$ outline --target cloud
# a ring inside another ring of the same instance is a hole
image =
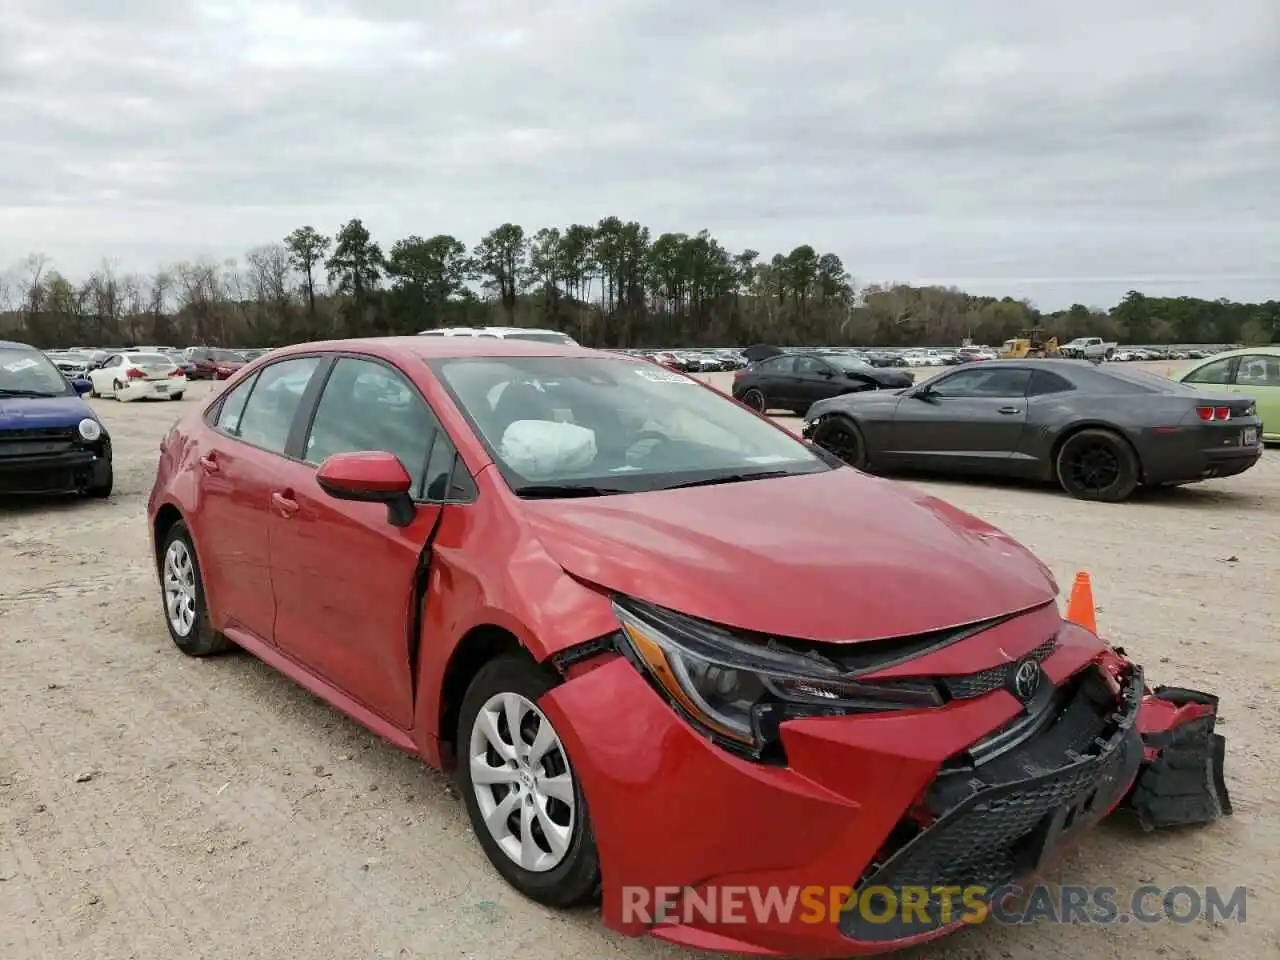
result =
[[[711,230],[730,245],[771,252],[805,242],[840,253],[857,279],[957,281],[982,292],[1031,296],[1044,305],[1107,301],[1144,281],[1150,291],[1250,298],[1280,295],[1280,19],[1271,0],[1046,3],[999,0],[777,4],[760,0],[545,0],[537,5],[511,0],[293,0],[7,0],[0,25],[0,264],[41,249],[69,272],[83,272],[108,254],[129,270],[204,254],[232,257],[306,222],[328,230],[357,215],[386,243],[408,233],[452,232],[470,242],[507,219],[535,228],[617,215],[661,230]]]

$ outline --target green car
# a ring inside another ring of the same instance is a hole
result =
[[[1237,349],[1218,354],[1200,363],[1175,379],[1198,389],[1239,394],[1254,398],[1257,406],[1257,414],[1262,423],[1262,438],[1265,442],[1280,443],[1280,344]]]

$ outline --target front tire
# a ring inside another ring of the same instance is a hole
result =
[[[232,647],[231,642],[212,628],[195,548],[185,522],[177,521],[171,526],[164,539],[161,550],[160,573],[163,609],[167,628],[174,643],[184,654],[193,657],[205,657],[225,652]]]
[[[1104,502],[1119,502],[1129,498],[1140,482],[1140,469],[1136,455],[1125,440],[1111,431],[1102,429],[1085,429],[1069,437],[1059,449],[1055,462],[1056,477],[1063,490],[1076,499]]]
[[[473,680],[460,707],[456,776],[475,833],[491,863],[510,885],[532,900],[552,908],[566,908],[594,900],[599,894],[601,873],[593,828],[580,782],[557,731],[537,704],[556,684],[556,678],[524,656],[507,655],[486,663]]]
[[[854,421],[847,417],[835,413],[822,419],[814,429],[812,438],[813,442],[855,468],[864,471],[870,466],[865,440],[860,429]]]

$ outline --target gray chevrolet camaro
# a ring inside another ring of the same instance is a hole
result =
[[[912,388],[845,395],[818,402],[806,412],[803,435],[859,469],[877,473],[900,469],[1003,476],[1055,482],[1075,498],[1113,502],[1126,499],[1139,485],[1173,485],[1238,474],[1255,465],[1262,455],[1260,423],[1252,397],[1234,393],[1208,394],[1156,375],[1083,361],[1061,360],[1006,361],[965,364]]]

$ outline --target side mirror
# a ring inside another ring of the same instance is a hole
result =
[[[326,494],[336,499],[360,502],[384,503],[387,507],[388,523],[403,528],[411,523],[416,513],[416,508],[411,496],[412,479],[399,459],[391,453],[379,451],[337,454],[330,457],[321,464],[316,473],[317,483]]]
[[[72,386],[78,396],[84,396],[92,391],[92,383],[87,379],[79,378],[72,381]]]
[[[927,402],[932,402],[935,397],[932,387],[927,383],[915,386],[911,389],[910,396],[915,399],[921,400]]]
[[[830,379],[834,376],[834,372],[828,368],[823,368],[818,371],[820,376]]]

